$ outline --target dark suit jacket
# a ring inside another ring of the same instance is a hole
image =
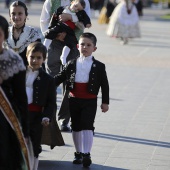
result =
[[[49,24],[49,29],[45,34],[45,38],[50,39],[54,39],[54,37],[56,37],[58,33],[65,31],[67,34],[65,38],[65,43],[70,49],[74,48],[74,45],[78,43],[74,30],[67,25],[60,21],[59,20],[59,15],[61,15],[64,9],[64,7],[59,7],[52,16],[52,17]],[[82,10],[76,13],[76,14],[80,23],[81,21],[86,28],[86,26],[87,24],[91,24],[90,18],[84,10]]]
[[[39,74],[35,80],[33,84],[33,104],[35,104],[43,107],[42,117],[47,117],[51,119],[51,118],[56,112],[56,88],[54,78],[48,74],[41,68],[39,70]]]
[[[99,61],[94,59],[94,57],[93,56],[93,61],[91,69],[89,76],[88,88],[88,92],[93,94],[98,95],[99,91],[100,87],[101,88],[102,98],[102,103],[110,104],[109,103],[109,85],[107,76],[105,68],[105,65]],[[69,90],[73,89],[74,87],[76,71],[76,63],[77,59],[73,59],[67,63],[61,72],[55,76],[54,75],[56,85],[58,86],[61,83],[66,80],[66,89]]]

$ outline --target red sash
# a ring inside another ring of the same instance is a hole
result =
[[[75,25],[73,22],[68,20],[69,21],[67,21],[64,23],[70,27],[70,28],[74,30],[76,26]]]
[[[70,92],[70,96],[78,98],[82,98],[87,99],[97,98],[97,95],[93,94],[88,92],[88,83],[75,83],[74,87]]]
[[[28,110],[34,112],[42,112],[42,107],[31,103],[31,104],[28,105]]]

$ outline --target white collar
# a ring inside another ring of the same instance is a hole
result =
[[[37,70],[33,71],[32,68],[31,69],[28,65],[27,70],[27,71],[31,73],[31,72],[34,73],[39,73],[39,70]]]
[[[92,56],[83,57],[85,56],[80,56],[81,61],[82,60],[91,61],[92,60]]]

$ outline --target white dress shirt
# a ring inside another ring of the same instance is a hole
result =
[[[32,71],[32,69],[28,67],[27,69],[26,76],[26,91],[28,100],[28,104],[31,104],[33,101],[33,83],[37,77],[39,73],[38,69],[37,71]],[[50,119],[47,117],[43,117],[42,119],[42,123],[44,121],[48,121],[48,123]]]
[[[75,82],[82,83],[87,83],[89,80],[89,75],[93,61],[92,58],[92,56],[85,57],[81,56],[77,59],[76,65],[76,69]]]
[[[26,91],[28,100],[28,104],[31,104],[33,101],[33,83],[34,81],[37,77],[39,73],[39,71],[32,71],[32,69],[28,67],[26,74]]]

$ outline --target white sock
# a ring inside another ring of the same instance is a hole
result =
[[[49,47],[52,41],[53,40],[47,39],[45,39],[43,43],[43,45],[45,45],[47,49],[47,51]]]
[[[70,51],[70,48],[68,46],[64,46],[63,50],[62,51],[62,55],[61,53],[60,59],[63,65],[67,64],[66,63],[66,60],[68,55]]]
[[[34,163],[33,170],[38,170],[38,166],[39,162],[38,158],[34,157]]]
[[[82,148],[83,144],[82,146],[83,139],[83,135],[82,131],[77,132],[73,131],[72,132],[72,136],[76,151],[77,152],[82,152]]]
[[[84,152],[82,153],[90,153],[92,147],[93,141],[93,131],[91,130],[85,130],[81,131],[83,132],[83,150]]]

